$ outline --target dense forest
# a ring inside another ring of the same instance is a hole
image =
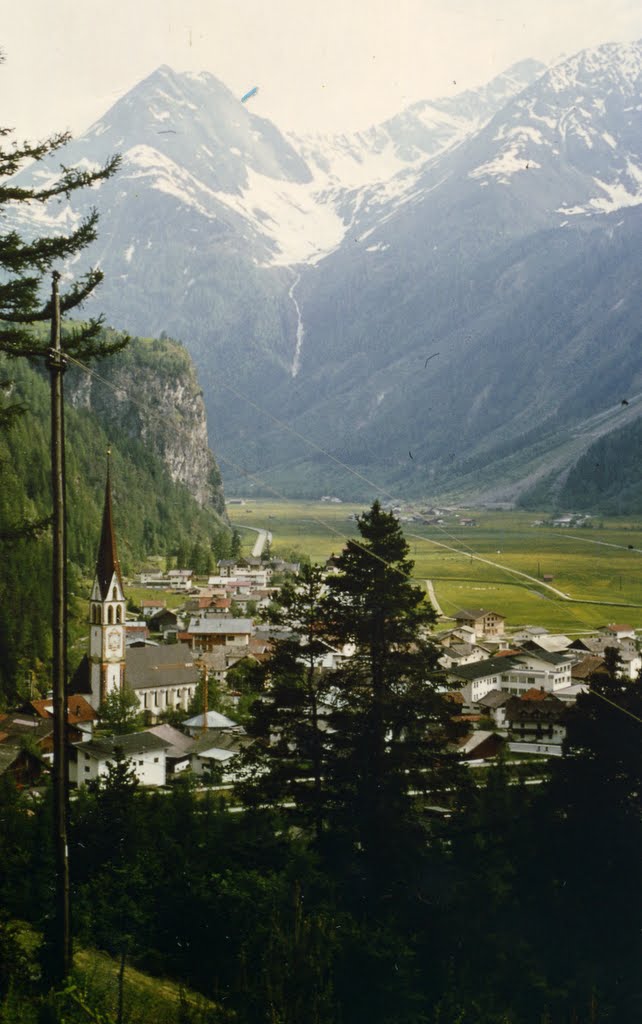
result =
[[[554,501],[555,508],[572,509],[614,515],[642,515],[642,483],[639,477],[639,455],[642,445],[642,420],[638,420],[597,440],[576,463],[561,486],[552,487],[552,480],[544,481],[524,495],[520,503],[527,508],[535,509],[544,507]]]
[[[86,408],[79,400],[85,375],[77,369],[70,370],[66,381],[69,398],[66,411],[66,443],[68,542],[71,593],[79,577],[93,574],[101,521],[108,447],[111,455],[115,523],[122,566],[126,574],[141,567],[148,556],[170,556],[197,548],[200,558],[212,561],[229,553],[232,539],[222,508],[222,494],[213,458],[208,464],[213,501],[208,508],[198,503],[184,484],[172,482],[162,447],[164,431],[179,441],[187,459],[195,447],[194,460],[202,455],[188,425],[164,422],[160,427],[154,390],[139,387],[142,374],[149,381],[153,366],[157,390],[182,380],[185,388],[194,387],[194,372],[187,352],[175,342],[132,339],[127,349],[110,358],[108,368],[97,362],[96,368],[103,381],[94,385],[93,407]],[[47,528],[25,536],[13,535],[14,523],[45,521],[51,512],[49,383],[45,371],[22,359],[8,359],[0,355],[0,376],[6,381],[0,399],[0,410],[16,411],[0,434],[0,545],[3,571],[0,580],[0,701],[8,701],[24,688],[28,671],[46,678],[50,654],[51,548]],[[135,404],[120,400],[122,416],[113,415],[116,405],[107,374],[126,376],[136,396]],[[144,436],[143,424],[153,436]]]

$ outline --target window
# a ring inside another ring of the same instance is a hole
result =
[[[117,600],[117,590],[116,586],[114,586],[112,592],[112,600]]]
[[[114,620],[114,611],[113,606],[110,605],[108,609],[108,622],[109,624],[113,624]]]
[[[84,770],[86,773],[90,772],[90,767],[89,765],[85,765]]]
[[[157,757],[154,758],[154,763],[159,763],[159,758]]]
[[[144,763],[143,760],[139,760],[138,763],[139,766],[143,766]]]
[[[121,624],[122,620],[122,611],[120,605],[118,605],[116,609],[116,622]]]

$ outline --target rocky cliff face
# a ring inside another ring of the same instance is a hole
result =
[[[152,339],[133,338],[125,350],[96,366],[94,375],[73,368],[66,383],[66,396],[71,405],[91,411],[109,435],[134,444],[139,443],[162,460],[174,482],[183,484],[201,506],[224,514],[224,497],[218,465],[209,447],[204,401],[194,366],[186,350],[178,343],[168,338]]]

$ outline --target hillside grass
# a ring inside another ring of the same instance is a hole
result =
[[[226,1017],[218,1013],[216,1005],[202,996],[169,979],[152,976],[126,964],[123,985],[123,1019],[128,1024],[174,1024],[178,1021],[205,1022],[224,1021]],[[116,1021],[118,1005],[118,986],[119,962],[98,950],[78,949],[74,957],[74,980],[80,991],[86,993],[88,1002],[99,1007],[110,1018]]]
[[[113,1024],[118,1018],[120,961],[106,953],[92,948],[80,947],[76,942],[71,976],[61,992],[38,997],[36,990],[28,992],[14,989],[7,1004],[0,1008],[0,1019],[29,1023],[43,1020],[84,1020],[89,1024]],[[178,1024],[222,1024],[231,1020],[230,1014],[204,996],[170,979],[149,974],[126,963],[123,978],[123,1024]],[[40,973],[38,960],[42,934],[26,921],[14,921],[16,943],[31,963],[31,972],[35,979]],[[48,1014],[42,1001],[51,1008]]]
[[[422,522],[403,523],[418,580],[431,579],[444,614],[449,617],[462,607],[489,607],[506,616],[509,627],[527,623],[541,625],[552,631],[577,635],[610,622],[624,622],[642,629],[642,523],[633,519],[592,520],[591,529],[573,529],[533,526],[534,521],[545,518],[545,514],[520,511],[476,511],[468,508],[462,515],[476,519],[477,527],[462,527],[453,515],[446,517],[443,526],[429,526]],[[348,538],[357,536],[356,522],[348,517],[365,509],[363,505],[257,499],[228,509],[234,525],[262,527],[273,532],[272,551],[275,555],[297,551],[308,554],[313,562],[321,562],[340,551]],[[566,602],[539,584],[513,575],[509,570],[516,570],[536,577],[547,574],[553,575],[552,586],[574,599]],[[497,565],[480,562],[476,556],[489,559]],[[243,531],[244,542],[252,535]]]

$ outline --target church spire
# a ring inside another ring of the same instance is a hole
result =
[[[115,573],[122,590],[122,581],[120,565],[117,554],[115,536],[113,527],[110,470],[110,463],[111,449],[108,449],[107,474],[101,535],[96,568],[96,578],[100,591],[100,596],[103,601],[107,598],[109,587]]]

